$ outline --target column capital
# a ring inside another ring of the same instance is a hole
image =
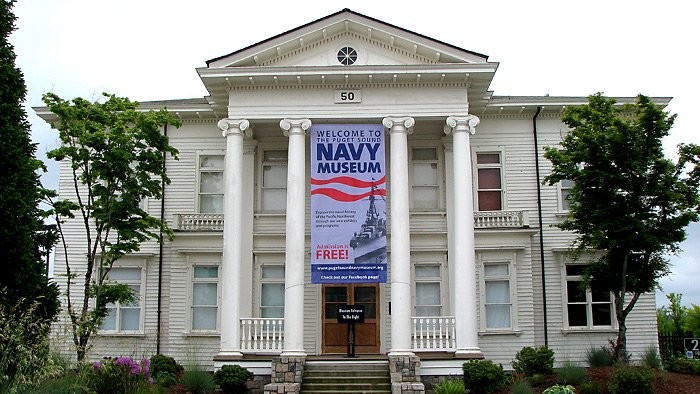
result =
[[[285,118],[280,121],[280,127],[283,131],[284,136],[289,136],[293,134],[301,134],[305,135],[307,130],[310,128],[312,123],[311,120],[306,118],[300,119]]]
[[[405,116],[403,117],[386,117],[382,120],[382,124],[388,129],[390,133],[397,132],[405,132],[409,134],[413,133],[411,128],[415,125],[415,119],[412,117]]]
[[[235,119],[225,118],[218,121],[217,125],[222,131],[222,136],[226,137],[231,134],[239,134],[244,135],[250,137],[251,131],[249,130],[250,122],[246,119]],[[248,129],[248,132],[244,132]]]
[[[480,124],[480,120],[477,116],[471,115],[464,116],[449,116],[446,121],[448,127],[444,130],[446,134],[454,133],[459,132],[468,132],[473,135],[475,131],[476,126]]]

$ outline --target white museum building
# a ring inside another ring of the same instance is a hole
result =
[[[209,96],[141,103],[143,110],[165,107],[182,120],[182,127],[165,129],[172,145],[179,150],[179,160],[167,160],[167,173],[173,182],[165,187],[163,201],[145,201],[151,214],[165,219],[175,232],[175,238],[161,247],[153,241],[116,263],[109,278],[128,284],[140,294],[137,304],[111,306],[88,357],[165,354],[182,361],[194,360],[211,369],[230,363],[243,365],[263,378],[269,389],[293,391],[304,385],[301,370],[317,363],[375,363],[389,370],[393,391],[419,392],[433,377],[458,374],[465,359],[484,357],[509,368],[516,352],[526,346],[549,346],[558,361],[582,362],[588,349],[607,344],[617,331],[611,294],[579,289],[583,263],[566,258],[574,236],[555,227],[567,214],[567,182],[552,187],[541,184],[552,165],[542,155],[544,146],[557,146],[567,128],[560,120],[564,107],[587,103],[587,97],[499,96],[488,90],[499,65],[487,57],[346,9],[207,62],[197,70]],[[360,205],[383,202],[386,267],[386,282],[318,283],[312,280],[312,198],[310,133],[314,127],[370,125],[381,128],[385,146],[385,194],[375,196],[375,184]],[[657,344],[654,295],[642,295],[628,321],[628,347],[633,355]],[[339,322],[338,306],[361,305],[365,319],[354,326],[355,358],[348,357],[348,324]],[[67,222],[70,237],[67,249],[58,246],[56,261],[82,254],[79,222]],[[69,166],[62,167],[60,192],[70,191]],[[49,122],[54,116],[41,107],[37,112]],[[667,105],[669,98],[655,98],[656,103]],[[57,277],[64,268],[56,264]]]

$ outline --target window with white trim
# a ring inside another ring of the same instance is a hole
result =
[[[574,186],[574,181],[565,179],[560,181],[559,186],[559,198],[560,206],[559,204],[560,211],[564,212],[570,210],[570,203],[567,199],[573,186]]]
[[[118,302],[107,304],[107,315],[102,322],[100,329],[101,331],[115,333],[138,333],[142,331],[142,302],[144,293],[143,278],[143,271],[142,267],[112,267],[108,274],[108,281],[126,284],[132,291],[136,298],[133,302],[124,304]]]
[[[198,207],[199,213],[223,213],[224,179],[224,155],[215,155],[203,154],[198,156],[199,185],[198,192]]]
[[[442,283],[441,266],[439,263],[414,263],[414,273],[413,271],[415,284],[414,289],[414,316],[421,317],[426,317],[441,316],[443,311]]]
[[[503,196],[504,192],[503,183],[503,174],[502,157],[503,155],[501,151],[489,151],[487,152],[476,152],[475,156],[476,170],[476,205],[478,211],[496,211],[503,210]]]
[[[511,266],[509,262],[485,262],[483,265],[483,297],[484,325],[487,330],[500,330],[512,328],[512,308],[513,306],[511,296]]]
[[[218,327],[219,289],[219,267],[215,265],[192,265],[191,288],[192,293],[191,300],[191,322],[190,329],[193,331],[216,331]]]
[[[287,165],[288,155],[286,150],[265,150],[262,155],[261,178],[261,196],[260,207],[262,211],[273,212],[283,212],[286,208],[287,172]]]
[[[438,152],[436,147],[416,147],[411,149],[411,168],[412,198],[413,208],[420,210],[425,210],[438,209],[440,205],[440,176],[438,156]]]
[[[284,265],[266,265],[260,265],[260,297],[259,316],[263,318],[280,318],[284,317],[284,301],[285,303],[284,292],[285,270]]]
[[[613,327],[613,305],[611,293],[608,291],[602,291],[594,288],[588,289],[581,286],[583,274],[586,266],[581,264],[565,264],[565,278],[566,314],[568,327],[577,328]]]

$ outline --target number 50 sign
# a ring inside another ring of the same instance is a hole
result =
[[[684,346],[688,357],[700,358],[700,338],[684,338]]]

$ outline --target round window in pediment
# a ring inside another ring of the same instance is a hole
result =
[[[356,62],[358,55],[356,50],[351,47],[347,46],[340,49],[337,54],[337,58],[339,62],[343,65],[348,66],[353,64]]]

